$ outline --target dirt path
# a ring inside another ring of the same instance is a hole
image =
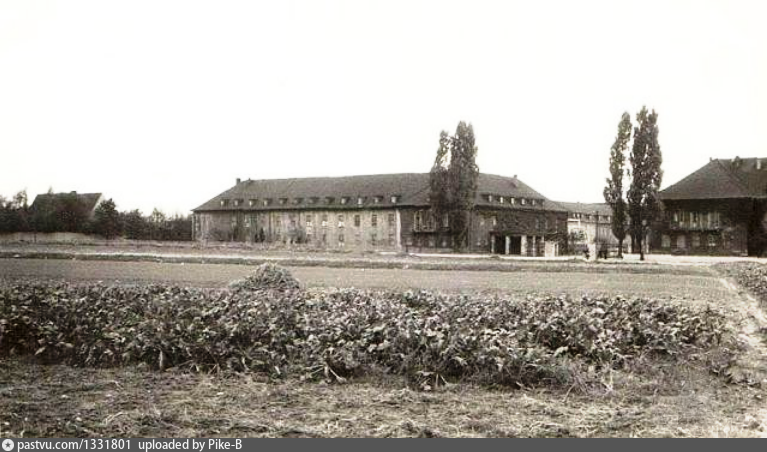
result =
[[[739,318],[740,331],[737,337],[743,349],[739,354],[731,375],[732,380],[739,383],[756,386],[767,387],[767,317],[762,309],[761,304],[756,298],[729,278],[721,277],[720,282],[731,295],[734,304],[731,308],[735,318]],[[753,414],[754,422],[759,422],[763,433],[761,437],[767,437],[767,407],[763,404],[761,408],[757,408]]]

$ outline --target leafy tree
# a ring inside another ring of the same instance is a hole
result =
[[[476,161],[477,149],[472,125],[461,121],[458,125],[454,136],[450,137],[444,130],[440,134],[440,142],[434,164],[430,173],[430,200],[434,212],[439,220],[446,212],[449,216],[449,226],[454,239],[454,247],[458,250],[464,250],[468,243],[469,218],[474,205],[474,201],[476,194],[479,171]]]
[[[122,232],[125,237],[132,240],[160,240],[185,241],[192,240],[192,221],[191,216],[176,215],[169,217],[160,210],[155,208],[150,216],[144,217],[139,210],[135,210],[121,213]]]
[[[108,199],[97,206],[94,213],[93,232],[108,239],[114,238],[120,234],[121,228],[120,216],[112,199]]]
[[[30,218],[33,231],[38,232],[54,232],[58,229],[57,224],[52,207],[47,203],[43,205],[36,205],[34,209],[31,212],[31,218]]]
[[[451,204],[453,208],[450,217],[450,223],[451,229],[455,235],[455,245],[458,250],[466,249],[471,210],[473,209],[476,194],[479,171],[476,161],[477,148],[475,142],[473,127],[461,121],[458,126],[453,141],[450,165],[448,169],[448,182],[450,189]]]
[[[626,236],[626,202],[624,198],[623,179],[626,172],[625,167],[625,156],[631,136],[631,132],[632,126],[630,116],[627,112],[624,112],[618,126],[618,132],[614,143],[611,149],[609,162],[610,178],[606,180],[607,184],[603,193],[605,201],[610,205],[613,214],[611,228],[614,235],[619,241],[618,257],[622,259],[623,242]]]
[[[627,194],[628,208],[632,238],[639,248],[640,260],[644,260],[643,242],[652,221],[656,219],[660,211],[660,203],[658,194],[662,178],[662,157],[658,138],[657,113],[653,110],[650,114],[644,106],[636,118],[638,124],[634,129],[634,139],[631,153],[629,157],[631,165],[631,172],[632,180]]]
[[[89,212],[86,206],[80,200],[75,193],[62,195],[60,202],[57,202],[54,210],[55,230],[52,232],[85,232],[88,226]]]
[[[0,195],[0,232],[5,232],[9,233],[16,232],[24,232],[29,230],[29,207],[27,203],[27,195],[25,190],[19,191],[10,201]]]
[[[150,232],[150,239],[157,240],[161,240],[166,234],[165,230],[166,228],[166,216],[163,212],[156,208],[154,208],[149,218]]]
[[[28,209],[28,198],[26,190],[21,190],[14,195],[13,199],[13,203],[16,208]]]
[[[434,163],[430,172],[430,193],[429,197],[430,203],[435,214],[439,217],[450,209],[449,200],[449,185],[448,178],[449,156],[451,149],[452,139],[444,129],[440,134],[439,145]]]
[[[15,216],[13,211],[11,207],[11,203],[4,197],[0,194],[0,233],[14,232],[15,226]]]
[[[138,209],[127,212],[122,212],[120,216],[122,227],[122,234],[125,238],[133,240],[145,240],[149,238],[150,230],[150,226],[147,220],[143,217]]]
[[[166,216],[163,212],[156,208],[154,208],[150,216],[150,221],[153,223],[159,224],[165,222],[166,220]]]
[[[175,215],[167,221],[166,235],[162,237],[162,240],[183,241],[192,240],[192,221],[190,216]]]

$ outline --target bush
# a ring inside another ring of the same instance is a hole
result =
[[[558,386],[569,384],[580,369],[617,369],[639,358],[660,355],[676,360],[716,347],[726,330],[723,314],[716,310],[674,305],[647,299],[542,297],[521,299],[447,296],[425,291],[375,292],[347,289],[305,293],[289,282],[277,289],[243,285],[232,291],[158,286],[108,287],[101,285],[22,283],[0,288],[0,355],[33,354],[46,361],[88,366],[108,366],[141,363],[157,368],[181,367],[193,370],[225,369],[341,380],[351,377],[388,374],[404,376],[425,387],[444,380],[469,381],[493,385]],[[274,268],[263,267],[257,275],[274,275]]]
[[[300,285],[299,281],[293,277],[291,273],[286,269],[278,265],[271,263],[263,263],[256,268],[252,275],[247,276],[245,279],[232,282],[229,286],[231,290],[247,290],[251,291],[270,288],[286,290],[291,289],[299,289]]]

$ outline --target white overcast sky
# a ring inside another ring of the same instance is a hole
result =
[[[2,0],[0,4],[0,194],[7,196],[26,188],[31,198],[53,186],[55,191],[101,192],[115,200],[120,210],[157,208],[182,214],[232,186],[236,178],[269,178],[429,171],[442,128],[452,133],[460,119],[474,124],[478,148],[480,171],[518,177],[552,200],[601,202],[609,152],[622,111],[634,114],[645,104],[659,113],[660,141],[664,159],[665,187],[714,158],[767,156],[767,1],[710,1],[460,1],[189,1],[64,1]]]

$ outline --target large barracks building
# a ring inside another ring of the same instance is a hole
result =
[[[237,180],[234,186],[194,209],[194,238],[200,241],[217,241],[262,242],[280,244],[298,244],[327,249],[434,251],[453,248],[453,238],[447,217],[436,218],[429,205],[429,173],[408,173],[358,176],[260,180]],[[567,211],[514,177],[480,174],[474,206],[471,213],[468,239],[470,251],[525,256],[553,256],[565,251],[567,232]]]

